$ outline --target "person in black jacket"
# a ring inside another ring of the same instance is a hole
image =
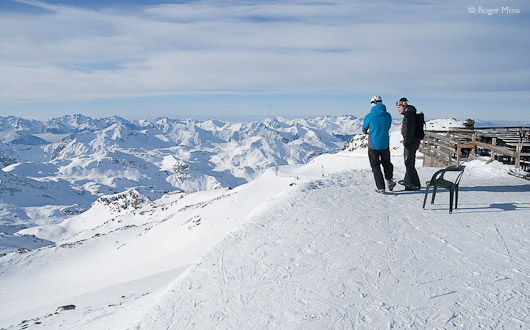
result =
[[[413,191],[420,190],[421,185],[419,177],[415,168],[416,152],[420,144],[420,140],[415,137],[416,121],[416,108],[413,106],[408,104],[408,100],[404,97],[397,101],[396,104],[398,111],[404,116],[401,131],[403,136],[404,154],[404,161],[406,169],[406,173],[403,180],[397,182],[405,187],[405,190]]]

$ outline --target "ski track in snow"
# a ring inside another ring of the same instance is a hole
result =
[[[270,210],[210,251],[190,273],[162,296],[134,328],[149,329],[162,325],[174,329],[242,329],[285,328],[292,329],[409,328],[459,328],[463,327],[524,328],[529,322],[528,307],[528,244],[521,245],[518,261],[510,257],[507,244],[516,244],[521,240],[528,241],[522,233],[528,233],[528,226],[524,221],[510,225],[520,226],[521,231],[511,230],[513,243],[507,243],[499,232],[498,225],[483,217],[470,217],[465,214],[446,215],[446,211],[438,212],[418,211],[418,201],[424,194],[392,193],[384,196],[365,193],[372,180],[370,171],[363,170],[361,175],[346,173],[303,184],[287,198],[279,201]],[[494,255],[481,253],[485,245],[496,251]],[[390,213],[380,210],[391,209]]]
[[[373,193],[373,179],[371,170],[364,168],[335,173],[319,179],[293,181],[294,185],[268,203],[266,208],[252,217],[237,231],[230,233],[169,285],[148,295],[135,295],[114,306],[90,307],[41,319],[35,328],[108,329],[314,329],[462,328],[525,329],[530,323],[530,248],[528,215],[530,209],[528,185],[524,181],[506,176],[497,177],[484,176],[481,169],[470,166],[463,177],[458,210],[448,215],[446,192],[440,190],[434,205],[427,204],[427,210],[421,210],[424,192],[405,192],[398,186],[396,191],[382,195]],[[419,168],[423,183],[437,169]],[[396,178],[404,174],[397,157],[394,161]]]

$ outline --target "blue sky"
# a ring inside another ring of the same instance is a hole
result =
[[[318,0],[266,1],[223,0],[185,1],[66,0],[60,1],[0,0],[0,116],[12,115],[40,119],[78,113],[94,117],[117,115],[132,119],[162,117],[181,118],[258,119],[272,116],[303,117],[350,114],[361,116],[369,112],[371,95],[381,95],[393,116],[399,117],[393,104],[404,95],[430,118],[452,117],[463,119],[530,121],[530,13],[530,3],[521,0],[385,1]]]

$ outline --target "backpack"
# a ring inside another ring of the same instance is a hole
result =
[[[414,135],[414,137],[418,139],[419,140],[423,140],[425,135],[424,130],[425,122],[424,118],[424,114],[421,112],[416,114],[416,125]]]

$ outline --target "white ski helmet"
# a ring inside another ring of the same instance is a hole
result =
[[[378,103],[382,103],[382,99],[379,95],[375,95],[377,96],[373,96],[371,99],[371,102],[369,103],[373,104]]]

